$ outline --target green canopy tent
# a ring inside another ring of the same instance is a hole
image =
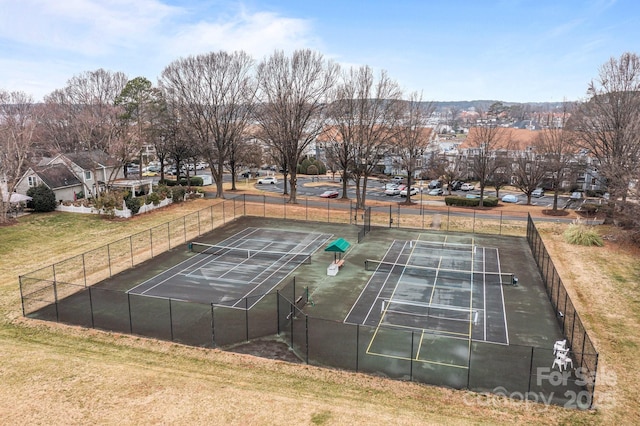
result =
[[[338,239],[333,241],[325,248],[325,252],[334,252],[334,263],[337,259],[341,259],[342,254],[346,252],[350,248],[350,243],[343,238]]]

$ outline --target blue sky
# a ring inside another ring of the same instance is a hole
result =
[[[99,68],[123,72],[130,78],[143,76],[156,83],[164,67],[179,57],[221,50],[244,50],[258,61],[278,49],[289,52],[301,48],[311,48],[346,67],[368,65],[377,70],[384,69],[407,91],[421,91],[425,100],[445,101],[487,99],[518,102],[540,102],[583,99],[589,81],[597,77],[599,67],[610,58],[628,51],[640,54],[640,3],[635,0],[447,0],[369,0],[248,0],[242,1],[216,0],[0,0],[0,89],[24,91],[38,100],[55,89],[62,88],[72,76]]]

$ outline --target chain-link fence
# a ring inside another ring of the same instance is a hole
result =
[[[261,337],[279,335],[305,363],[332,367],[401,379],[581,408],[591,408],[595,383],[598,355],[554,267],[531,218],[523,220],[516,216],[489,218],[486,213],[448,209],[435,211],[397,206],[356,209],[352,202],[303,200],[297,205],[270,203],[267,197],[240,196],[27,274],[20,277],[23,313],[30,317],[178,342],[201,347],[226,347]],[[443,230],[519,234],[523,228],[540,269],[552,304],[559,313],[558,321],[571,347],[575,366],[587,372],[582,374],[554,371],[548,361],[553,358],[552,349],[513,345],[500,345],[465,339],[446,339],[439,335],[416,331],[348,324],[335,320],[316,318],[306,313],[313,304],[304,288],[293,279],[276,292],[245,299],[236,309],[209,303],[199,303],[129,294],[129,282],[111,282],[109,289],[96,284],[237,218],[246,215],[361,225],[362,238],[375,226],[406,228],[437,228]]]
[[[598,363],[598,353],[582,322],[578,313],[556,269],[532,218],[529,215],[527,225],[527,239],[543,280],[548,297],[556,313],[556,317],[563,334],[566,338],[569,346],[576,357],[577,367],[582,368],[586,376],[590,378],[587,388],[592,398],[595,390],[595,382]]]
[[[405,205],[398,203],[369,206],[365,209],[359,209],[351,199],[346,201],[338,199],[318,200],[318,198],[298,197],[298,204],[289,204],[287,198],[263,195],[251,195],[247,194],[242,196],[245,206],[245,214],[253,216],[344,224],[363,225],[369,232],[372,226],[401,229],[433,229],[443,231],[481,233],[500,235],[525,236],[527,227],[527,212],[500,210],[498,213],[481,209],[461,208],[446,206],[428,206],[423,204]]]

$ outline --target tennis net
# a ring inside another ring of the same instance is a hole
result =
[[[383,300],[381,309],[384,322],[388,325],[396,325],[459,335],[468,336],[471,334],[471,327],[480,323],[482,319],[480,310],[467,307],[446,306],[413,301],[395,300]]]
[[[398,263],[367,259],[365,262],[365,270],[385,273],[390,274],[407,274],[421,276],[446,276],[452,279],[458,277],[464,281],[468,281],[470,277],[476,278],[476,281],[483,281],[488,284],[514,285],[514,273],[509,273],[461,270],[444,268],[439,268]]]
[[[270,251],[259,249],[249,249],[234,247],[208,244],[204,243],[193,242],[188,245],[189,250],[193,252],[205,254],[228,260],[232,260],[243,261],[247,259],[259,261],[263,260],[273,262],[279,262],[277,261],[305,264],[311,263],[311,253]]]

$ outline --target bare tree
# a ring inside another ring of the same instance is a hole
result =
[[[508,149],[510,141],[510,130],[500,127],[491,122],[484,125],[472,128],[467,138],[469,146],[468,153],[470,164],[470,168],[475,177],[479,180],[480,192],[480,206],[483,206],[483,201],[485,188],[488,184],[491,176],[500,164],[497,160],[499,150]]]
[[[535,144],[532,149],[525,149],[516,153],[513,160],[514,164],[513,170],[514,178],[513,185],[527,195],[527,204],[531,204],[531,195],[536,188],[540,186],[547,173],[548,170],[544,155],[540,153]]]
[[[383,70],[376,79],[371,68],[365,66],[358,68],[352,68],[343,75],[343,82],[337,87],[336,100],[329,111],[336,130],[329,158],[334,158],[339,166],[342,177],[343,189],[343,198],[346,198],[347,178],[353,177],[356,187],[357,207],[365,208],[367,181],[389,148],[400,116],[400,104],[402,93],[397,83],[391,79]]]
[[[489,177],[490,184],[495,188],[497,198],[499,198],[499,192],[501,188],[511,184],[511,179],[513,175],[514,165],[510,150],[498,150],[495,154],[495,164],[492,172]]]
[[[554,117],[549,113],[546,117],[546,128],[540,132],[534,146],[536,153],[543,158],[545,174],[537,185],[541,184],[543,179],[552,188],[554,195],[553,206],[552,211],[558,211],[558,196],[564,181],[568,179],[575,174],[575,161],[577,150],[577,145],[576,134],[564,127],[571,116],[570,105],[565,102],[562,108],[562,113],[559,122],[555,123]],[[536,188],[528,187],[526,193],[530,202],[531,192]]]
[[[631,180],[638,176],[638,164],[640,160],[640,57],[634,53],[625,53],[618,59],[612,58],[600,68],[598,79],[590,83],[588,90],[590,98],[579,106],[578,111],[573,118],[573,124],[580,138],[580,144],[594,156],[599,164],[598,172],[605,180],[610,196],[611,210],[612,215],[624,205]]]
[[[255,139],[245,137],[235,141],[230,145],[225,165],[231,174],[232,184],[231,190],[236,190],[236,178],[240,167],[246,167],[250,169],[257,169],[262,163],[262,148]]]
[[[429,176],[441,179],[444,189],[445,185],[449,194],[451,194],[453,182],[460,179],[462,175],[461,169],[462,163],[462,156],[457,154],[451,155],[444,153],[434,153],[428,158],[427,169]]]
[[[11,200],[11,196],[17,183],[29,165],[28,160],[33,153],[34,135],[39,119],[32,97],[22,92],[12,92],[0,91],[0,224],[8,221],[7,214]]]
[[[275,148],[286,162],[286,167],[290,175],[290,183],[291,189],[289,203],[296,203],[297,185],[297,166],[305,151],[321,132],[326,122],[325,110],[331,99],[331,92],[337,78],[339,69],[336,63],[325,60],[320,53],[309,50],[297,50],[289,57],[281,51],[277,51],[259,64],[257,72],[261,105],[257,110],[256,118],[261,128],[260,135],[263,141]]]
[[[416,168],[417,160],[423,156],[429,144],[431,136],[432,129],[426,126],[428,118],[433,111],[433,105],[429,103],[425,105],[422,101],[422,95],[415,92],[409,95],[409,99],[404,104],[403,115],[398,125],[398,132],[396,135],[396,153],[399,157],[402,168],[407,171],[407,189],[406,204],[411,204],[411,189]]]
[[[72,77],[63,89],[58,89],[45,97],[45,114],[42,121],[45,131],[43,136],[46,143],[53,143],[55,152],[65,152],[86,151],[98,149],[114,155],[121,151],[119,136],[120,121],[118,117],[123,111],[114,105],[116,97],[121,93],[127,82],[126,74],[99,69]]]
[[[178,110],[179,123],[187,128],[192,141],[198,146],[200,154],[208,159],[216,186],[216,197],[223,198],[223,176],[225,163],[231,146],[245,136],[245,132],[252,109],[256,88],[251,72],[254,61],[244,52],[221,52],[188,57],[173,62],[163,70],[160,85],[168,101],[174,109]]]

